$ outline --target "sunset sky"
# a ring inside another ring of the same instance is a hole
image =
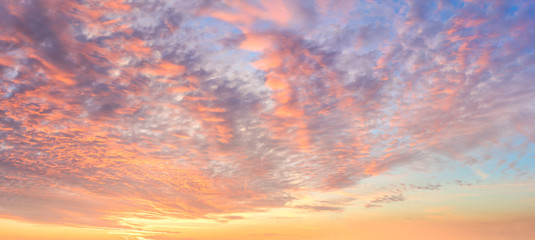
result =
[[[115,240],[449,240],[534,240],[535,227],[535,1],[527,0],[108,0],[0,0],[0,240],[110,239]]]

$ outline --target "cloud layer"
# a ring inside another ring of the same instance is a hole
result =
[[[205,218],[213,215],[257,211],[286,206],[302,192],[329,191],[354,186],[362,179],[382,174],[394,168],[416,163],[432,167],[451,161],[470,165],[482,161],[503,141],[510,141],[519,135],[535,142],[535,127],[531,122],[535,113],[535,53],[535,5],[530,1],[245,1],[235,0],[213,1],[3,1],[0,5],[0,153],[0,215],[40,222],[119,227],[121,217],[157,218],[167,216],[182,218]],[[319,211],[342,211],[340,206],[300,204],[294,208]],[[375,198],[367,207],[406,199],[402,193]],[[424,185],[434,190],[441,185]]]

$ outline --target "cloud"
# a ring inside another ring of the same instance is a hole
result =
[[[343,208],[339,207],[328,206],[312,205],[297,205],[293,207],[296,208],[303,209],[307,210],[314,211],[342,211]]]
[[[421,186],[413,185],[411,183],[410,187],[414,189],[421,190],[438,190],[443,186],[440,184],[429,184]]]
[[[390,203],[394,202],[405,201],[406,200],[405,196],[401,194],[396,194],[398,195],[385,195],[381,197],[375,199],[371,201],[367,204],[366,203],[365,208],[377,207],[381,207],[382,205],[380,204],[385,203]]]
[[[362,179],[384,174],[393,169],[415,163],[431,167],[436,156],[455,164],[474,151],[491,154],[500,139],[513,139],[518,133],[533,142],[533,127],[528,123],[535,111],[531,106],[535,92],[531,79],[533,72],[533,3],[497,1],[483,8],[476,0],[453,5],[443,1],[341,1],[331,7],[328,0],[312,3],[252,1],[34,1],[0,3],[0,74],[0,148],[1,214],[32,221],[118,227],[122,217],[159,218],[165,216],[181,218],[206,218],[213,215],[232,217],[236,214],[283,207],[296,199],[299,191],[329,191],[355,186]],[[311,211],[342,211],[344,204],[331,202],[294,206]],[[401,195],[384,195],[368,203],[369,207],[407,199]],[[407,187],[422,190],[440,190],[440,183]],[[472,165],[487,160],[479,155],[477,160],[463,162]]]

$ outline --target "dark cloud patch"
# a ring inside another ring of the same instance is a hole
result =
[[[228,215],[230,216],[226,216],[222,217],[225,219],[232,220],[244,219],[244,218],[243,216],[233,215]]]
[[[315,205],[297,205],[292,207],[302,209],[313,211],[341,211],[344,209],[340,207],[327,206]]]
[[[435,1],[413,0],[415,1],[409,1],[410,8],[407,14],[407,20],[410,21],[425,21],[429,19],[433,11],[436,7],[436,1]]]
[[[474,184],[475,183],[466,182],[468,181],[458,180],[458,179],[454,181],[455,183],[456,184],[460,186],[473,186]]]
[[[365,205],[366,208],[379,207],[381,207],[383,203],[388,203],[404,201],[406,200],[406,197],[402,194],[398,194],[396,195],[385,195],[381,197],[375,199],[371,201]]]
[[[440,184],[429,184],[420,186],[418,185],[412,185],[411,183],[410,187],[417,190],[441,190],[439,189],[443,186]]]

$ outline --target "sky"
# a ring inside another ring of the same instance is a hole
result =
[[[535,234],[535,99],[535,2],[528,0],[217,0],[4,0],[0,2],[0,238],[5,240],[78,239],[146,240],[329,240],[393,240],[459,239],[464,240],[531,240]]]

